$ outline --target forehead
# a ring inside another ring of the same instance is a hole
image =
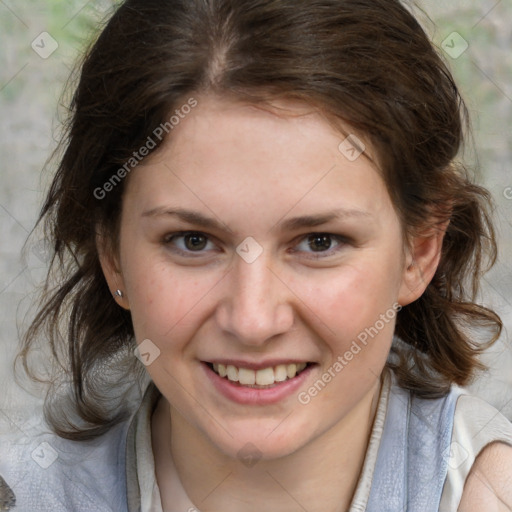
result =
[[[350,128],[335,129],[333,120],[328,120],[319,109],[299,101],[280,99],[268,104],[252,104],[211,95],[207,95],[200,98],[198,107],[188,115],[166,141],[167,150],[172,147],[173,154],[178,160],[181,156],[192,157],[187,152],[189,144],[199,145],[213,157],[219,154],[221,144],[223,157],[227,149],[232,149],[232,153],[248,154],[259,152],[261,159],[265,158],[280,145],[281,156],[310,156],[318,160],[320,152],[334,160],[339,156],[339,143],[351,133]],[[372,163],[371,147],[367,144],[363,155]]]
[[[216,97],[198,97],[198,106],[179,123],[156,154],[137,168],[130,179],[128,195],[141,197],[146,209],[158,203],[186,200],[224,212],[227,219],[230,209],[241,213],[236,204],[241,203],[252,212],[272,212],[272,216],[282,216],[289,210],[332,209],[363,209],[378,215],[390,206],[390,200],[380,174],[372,162],[369,147],[358,157],[360,149],[357,145],[347,152],[349,128],[344,134],[337,130],[313,107],[298,102],[284,101],[276,102],[271,108],[257,106]]]

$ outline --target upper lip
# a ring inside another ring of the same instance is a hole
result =
[[[271,359],[257,362],[253,361],[247,361],[236,359],[226,359],[216,359],[203,362],[211,364],[222,364],[226,366],[231,365],[239,368],[243,368],[255,370],[258,370],[271,367],[275,367],[279,365],[299,364],[303,363],[306,364],[312,361],[297,360],[292,358],[288,359]]]

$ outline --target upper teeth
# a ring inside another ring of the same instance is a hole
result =
[[[277,382],[281,382],[294,377],[306,367],[307,363],[291,364],[283,364],[258,370],[257,371],[245,368],[239,368],[235,366],[213,363],[213,370],[222,377],[227,377],[229,381],[238,382],[243,385],[261,385],[259,386],[271,385]]]

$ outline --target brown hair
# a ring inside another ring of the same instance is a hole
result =
[[[142,0],[127,0],[118,8],[84,58],[72,104],[68,130],[63,142],[63,155],[40,215],[54,248],[54,257],[39,311],[26,335],[21,356],[28,371],[27,356],[34,341],[43,330],[56,360],[70,380],[69,390],[71,413],[47,406],[47,415],[54,430],[61,436],[77,439],[97,436],[121,419],[127,409],[119,393],[116,400],[111,396],[115,381],[137,381],[143,373],[132,353],[134,342],[130,313],[121,309],[112,298],[97,258],[96,235],[99,229],[109,237],[115,252],[124,182],[120,182],[100,200],[94,192],[117,172],[186,98],[208,92],[263,103],[278,98],[298,99],[319,109],[330,118],[343,122],[371,143],[407,235],[423,229],[428,219],[437,224],[450,220],[444,241],[440,266],[422,298],[403,308],[397,317],[396,338],[388,364],[395,369],[400,385],[424,396],[435,397],[447,392],[451,383],[466,384],[481,365],[477,355],[500,335],[501,323],[496,313],[474,303],[487,255],[494,264],[497,249],[489,212],[490,198],[486,190],[472,183],[464,167],[455,160],[463,140],[466,110],[453,79],[418,22],[398,0]],[[473,334],[486,338],[480,327],[488,328],[487,343],[472,341]]]

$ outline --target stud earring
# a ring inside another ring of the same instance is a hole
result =
[[[120,289],[117,289],[115,293],[115,296],[121,298],[123,298],[124,294],[123,293]]]

